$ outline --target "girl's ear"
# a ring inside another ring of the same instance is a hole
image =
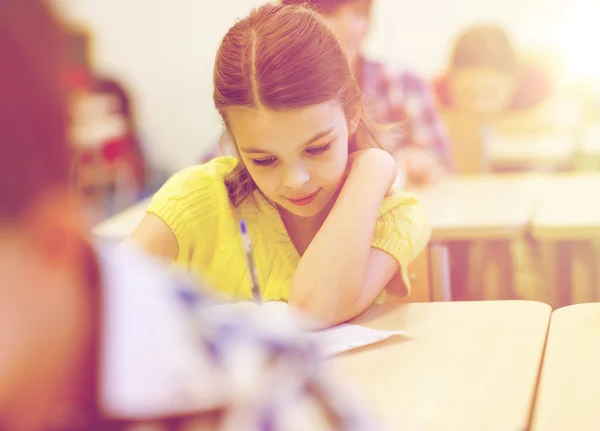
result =
[[[362,115],[362,110],[359,105],[355,111],[354,115],[350,118],[349,125],[349,135],[351,136],[355,134],[361,119]]]
[[[237,156],[240,160],[239,154],[237,150],[237,145],[230,131],[225,127],[219,138],[218,142],[222,155],[226,155]]]

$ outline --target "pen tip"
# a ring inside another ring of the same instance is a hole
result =
[[[241,220],[240,223],[240,227],[242,234],[247,234],[247,226],[245,220]]]

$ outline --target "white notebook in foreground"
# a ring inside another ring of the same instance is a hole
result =
[[[314,339],[326,356],[330,356],[376,343],[394,336],[404,335],[405,331],[376,330],[353,324],[342,324],[328,329],[305,333],[310,337]],[[219,305],[212,308],[219,313],[257,313],[265,319],[259,319],[273,329],[274,324],[282,328],[288,328],[294,325],[288,303],[275,301],[277,302],[266,302],[259,305],[249,302]]]

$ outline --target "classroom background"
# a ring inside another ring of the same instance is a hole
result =
[[[223,333],[202,330],[214,338],[201,353],[211,352],[238,374],[223,367],[222,375],[245,383],[227,387],[234,399],[250,400],[260,392],[273,397],[275,406],[287,393],[269,393],[259,385],[272,379],[252,371],[258,363],[262,371],[279,370],[284,378],[271,380],[304,388],[312,385],[298,384],[299,364],[349,383],[360,403],[390,430],[600,430],[600,56],[595,41],[600,40],[600,0],[373,0],[371,29],[364,48],[364,55],[399,70],[410,70],[430,86],[434,113],[424,110],[429,125],[443,124],[451,161],[434,175],[408,175],[407,162],[397,157],[399,175],[395,187],[415,194],[423,204],[431,226],[431,240],[413,262],[402,282],[412,293],[408,296],[383,291],[376,302],[348,322],[320,334],[329,350],[323,370],[306,358],[291,357],[291,367],[263,366],[243,338],[254,333],[251,324],[239,338],[228,323],[238,316],[258,324],[255,329],[281,329],[266,318],[282,316],[290,324],[286,303],[226,303],[222,320],[210,308],[200,323],[223,323]],[[102,294],[88,303],[99,308],[111,332],[102,347],[118,373],[104,373],[114,378],[115,395],[129,394],[141,403],[112,407],[127,414],[158,393],[169,408],[176,407],[171,391],[156,389],[155,382],[213,383],[207,373],[190,379],[180,358],[193,358],[198,341],[185,318],[186,352],[175,348],[180,326],[164,323],[183,314],[162,312],[175,303],[157,260],[142,261],[135,248],[116,249],[145,216],[151,197],[172,173],[211,157],[224,129],[212,102],[212,74],[216,49],[233,22],[264,2],[255,0],[49,0],[67,23],[70,48],[65,72],[71,117],[69,142],[74,147],[73,184],[78,195],[83,196],[95,246],[115,251],[115,278],[110,273],[81,287],[99,289],[110,301],[103,301]],[[79,326],[54,317],[71,305],[61,292],[44,289],[37,301],[5,288],[25,311],[0,339],[9,341],[2,353],[28,345],[28,339],[16,340],[20,322],[61,323],[49,330],[59,334]],[[39,335],[40,349],[27,350],[33,386],[39,374],[36,360],[62,363],[50,353],[58,344],[43,324],[20,324]],[[178,303],[186,314],[206,305],[181,279],[176,278]],[[419,148],[442,166],[439,148]],[[404,111],[418,111],[423,106],[405,99]],[[239,254],[250,259],[252,240],[244,236],[246,248]],[[221,420],[213,404],[205,419]],[[343,414],[349,427],[358,408]],[[280,343],[272,343],[278,357],[283,357]],[[297,430],[312,428],[297,420]],[[156,419],[156,411],[146,411],[147,418]],[[191,389],[173,391],[185,397]],[[336,348],[335,333],[344,340]],[[232,345],[230,354],[218,344]],[[62,278],[50,286],[65,286]]]
[[[89,42],[89,59],[96,71],[116,77],[127,86],[136,107],[136,116],[149,164],[173,172],[187,165],[200,156],[219,137],[221,126],[212,102],[212,65],[220,40],[233,21],[262,2],[254,0],[232,0],[208,3],[191,0],[164,2],[156,0],[52,0],[70,22],[93,35]],[[567,63],[562,72],[570,78],[600,79],[600,58],[594,54],[593,41],[600,37],[600,30],[594,17],[600,16],[600,4],[594,0],[508,0],[501,2],[490,0],[457,0],[452,2],[435,0],[377,0],[374,4],[372,27],[366,43],[366,53],[374,58],[400,65],[406,65],[432,79],[444,70],[452,46],[459,32],[474,24],[493,22],[504,26],[525,54],[563,56]]]
[[[442,299],[538,299],[556,306],[598,298],[600,278],[595,269],[600,256],[600,207],[595,201],[600,185],[600,62],[592,43],[600,36],[595,17],[600,15],[600,4],[593,0],[511,0],[500,3],[492,1],[380,0],[373,2],[370,27],[363,54],[394,69],[412,71],[431,85],[437,112],[448,132],[453,169],[433,184],[412,184],[404,178],[398,184],[418,194],[428,209],[434,231],[428,251],[411,266],[415,291],[410,301]],[[141,218],[149,197],[171,174],[184,167],[204,161],[214,149],[224,130],[212,102],[212,65],[220,39],[232,22],[262,2],[247,0],[235,0],[209,6],[197,1],[93,1],[53,0],[60,15],[68,21],[73,33],[73,68],[70,78],[75,90],[73,139],[82,150],[74,174],[81,191],[90,198],[90,213],[98,236],[116,243],[124,238]],[[502,78],[484,70],[490,63],[502,72],[516,70],[514,98]],[[472,69],[460,80],[455,72],[466,65]],[[481,92],[480,105],[475,107],[473,92]],[[482,79],[479,90],[471,84]]]

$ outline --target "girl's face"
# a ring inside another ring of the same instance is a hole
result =
[[[228,111],[228,122],[242,160],[257,186],[268,199],[296,216],[309,217],[319,214],[335,196],[344,181],[348,158],[348,148],[349,128],[343,109],[337,101],[332,101],[299,109],[281,110],[235,108]]]

